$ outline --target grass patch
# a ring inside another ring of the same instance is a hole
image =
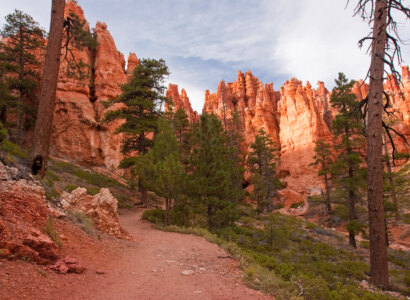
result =
[[[49,217],[47,220],[45,226],[44,224],[43,230],[50,238],[53,242],[55,242],[60,248],[62,245],[60,238],[59,240],[58,232],[55,230],[54,225],[54,219],[53,217]]]
[[[53,167],[57,170],[73,175],[83,180],[87,183],[96,187],[116,187],[120,186],[124,187],[125,186],[114,179],[102,174],[95,172],[91,170],[83,169],[75,165],[69,163],[63,162],[54,162]]]
[[[95,236],[96,232],[95,226],[91,218],[81,212],[76,211],[74,212],[70,212],[69,214],[69,218],[80,225],[80,228],[88,234],[92,236]]]

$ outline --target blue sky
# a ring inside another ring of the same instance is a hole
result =
[[[169,82],[178,84],[180,89],[185,88],[194,108],[198,111],[202,111],[205,89],[215,92],[220,79],[228,82],[236,80],[238,70],[245,72],[249,70],[265,83],[273,82],[275,91],[279,89],[288,78],[296,77],[305,83],[308,79],[315,88],[317,80],[324,81],[329,91],[333,86],[333,80],[339,71],[343,71],[349,78],[356,79],[365,77],[369,63],[369,59],[364,50],[357,49],[357,41],[369,32],[369,26],[357,18],[352,18],[354,0],[346,8],[346,0],[168,0],[78,0],[92,28],[99,21],[104,21],[112,35],[118,48],[127,57],[129,52],[135,52],[138,57],[165,58],[171,73]],[[4,25],[4,16],[17,8],[33,16],[48,31],[51,0],[0,0],[0,26]],[[410,42],[410,22],[400,25],[403,38]],[[410,45],[402,45],[404,64],[410,64]],[[403,1],[409,6],[409,1]]]

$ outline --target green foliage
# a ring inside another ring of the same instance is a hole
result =
[[[161,208],[157,208],[152,210],[147,210],[143,212],[142,217],[143,220],[146,220],[158,225],[162,225],[164,224],[165,212]]]
[[[250,145],[251,151],[248,155],[247,164],[251,173],[250,181],[254,188],[251,194],[251,199],[256,200],[258,213],[271,210],[273,209],[272,202],[275,196],[279,198],[276,190],[281,187],[280,181],[276,178],[275,173],[276,164],[275,160],[273,143],[264,130],[261,128],[255,138],[255,141]]]
[[[95,226],[91,218],[81,212],[75,211],[76,212],[72,212],[69,214],[69,218],[80,225],[80,228],[88,234],[92,236],[94,236],[96,232]]]
[[[7,130],[4,126],[2,122],[0,120],[0,143],[2,143],[5,139],[6,141],[6,139],[8,135]]]
[[[332,131],[336,139],[335,148],[338,153],[337,160],[331,165],[332,179],[336,187],[336,197],[343,200],[349,208],[349,218],[350,224],[348,228],[351,246],[355,246],[354,237],[358,228],[357,214],[356,207],[366,186],[366,169],[362,167],[363,161],[359,152],[364,148],[365,143],[362,131],[362,121],[360,117],[360,112],[356,109],[358,104],[356,97],[351,91],[355,81],[348,81],[344,74],[339,73],[339,77],[335,80],[336,84],[331,97],[331,104],[339,111],[332,123]]]
[[[116,180],[103,174],[99,173],[89,170],[85,170],[79,167],[69,163],[59,161],[54,163],[54,167],[56,171],[59,171],[71,174],[83,180],[87,183],[96,187],[102,188],[109,187],[118,187],[123,185]]]
[[[201,214],[206,215],[209,230],[214,230],[231,225],[237,218],[237,214],[235,210],[236,196],[240,194],[237,187],[232,186],[233,173],[238,171],[238,167],[234,168],[230,162],[229,158],[230,150],[227,146],[227,137],[217,116],[205,113],[201,117],[199,124],[195,124],[194,133],[194,146],[190,158],[190,166],[188,179],[188,183],[186,191],[193,201],[196,210]]]
[[[69,193],[70,193],[79,187],[75,185],[73,185],[69,184],[71,185],[66,185],[64,189]]]
[[[17,116],[17,122],[16,126],[17,132],[17,140],[21,143],[22,135],[25,125],[24,123],[26,119],[30,119],[34,120],[36,115],[36,103],[34,95],[39,79],[38,67],[39,63],[34,52],[44,46],[44,30],[40,28],[38,23],[30,16],[19,10],[15,10],[12,14],[8,14],[5,18],[6,22],[1,31],[1,37],[8,42],[1,44],[0,67],[3,71],[9,88],[16,96],[17,101],[12,101],[4,87],[0,87],[1,94],[6,93],[7,101],[2,100],[0,106],[5,105],[7,110],[14,109]],[[3,76],[0,77],[3,82],[0,86],[4,85]],[[27,101],[26,97],[30,98],[31,101]]]
[[[172,202],[177,203],[182,194],[184,183],[185,173],[183,172],[178,149],[178,143],[173,133],[169,122],[163,118],[158,119],[158,131],[155,139],[153,148],[146,154],[136,158],[136,172],[144,186],[159,196],[164,198],[166,207],[165,221],[168,225],[168,212],[172,205]]]
[[[169,101],[164,95],[165,89],[165,77],[170,74],[164,60],[142,59],[139,64],[135,69],[132,77],[129,82],[121,86],[122,93],[118,98],[105,103],[109,106],[118,103],[122,104],[121,108],[110,110],[105,116],[105,121],[110,122],[117,120],[125,120],[118,128],[116,133],[122,133],[126,136],[123,141],[122,152],[126,154],[137,151],[141,154],[145,153],[152,147],[153,139],[146,136],[150,133],[153,134],[157,129],[157,120],[160,115],[163,104]]]
[[[0,143],[0,150],[11,155],[19,158],[26,159],[28,158],[28,154],[18,145],[6,139]]]
[[[172,120],[172,126],[178,143],[179,151],[181,162],[186,169],[189,163],[189,155],[191,151],[192,147],[192,133],[187,114],[185,112],[181,107],[174,114]]]
[[[53,217],[49,217],[46,222],[46,223],[43,228],[43,230],[50,238],[53,241],[60,247],[62,246],[61,239],[60,241],[58,233],[55,229],[54,224],[54,219]]]

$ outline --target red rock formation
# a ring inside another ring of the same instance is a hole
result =
[[[59,255],[59,251],[58,247],[43,230],[49,216],[46,206],[45,195],[45,190],[27,175],[15,168],[6,167],[0,161],[0,257],[9,258],[13,257],[29,259],[40,264],[46,264],[55,261]]]
[[[128,78],[130,78],[133,74],[133,70],[134,72],[135,67],[139,65],[139,60],[136,55],[135,53],[130,53],[128,57],[127,67],[127,71],[126,72]]]
[[[183,89],[181,90],[181,94],[179,94],[178,87],[178,85],[174,84],[169,84],[168,89],[166,95],[167,98],[171,99],[174,105],[172,109],[174,112],[180,108],[184,110],[188,117],[190,124],[191,124],[198,121],[199,119],[198,113],[192,109],[191,104],[185,90]],[[169,106],[164,109],[169,110]]]
[[[83,164],[99,166],[104,166],[109,169],[115,169],[122,158],[120,150],[122,136],[113,134],[119,124],[118,122],[108,125],[101,122],[106,110],[103,106],[103,102],[121,94],[120,85],[127,81],[124,56],[117,49],[105,23],[98,22],[94,30],[97,43],[96,51],[90,51],[86,46],[80,50],[71,47],[76,59],[90,66],[91,73],[83,72],[83,78],[68,76],[67,71],[68,64],[62,59],[57,90],[53,139],[50,151],[52,155],[72,160]],[[66,15],[73,13],[77,15],[80,20],[85,20],[83,11],[75,1],[68,1],[66,5]],[[130,67],[135,66],[137,58],[130,54]],[[84,29],[89,30],[88,23]],[[66,53],[62,53],[63,58]]]
[[[260,128],[264,128],[270,135],[277,146],[279,146],[279,131],[277,114],[277,103],[279,99],[278,93],[274,92],[272,83],[264,85],[248,71],[245,75],[238,70],[237,82],[227,84],[223,81],[221,81],[215,94],[212,94],[207,90],[205,94],[205,102],[203,112],[211,112],[215,114],[222,120],[228,120],[231,116],[231,112],[236,109],[241,115],[244,131],[245,148],[254,141],[254,137]]]

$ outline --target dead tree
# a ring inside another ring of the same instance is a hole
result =
[[[400,0],[358,0],[354,13],[368,22],[372,29],[371,33],[359,41],[360,48],[367,41],[371,42],[368,49],[371,55],[371,63],[367,76],[369,80],[369,95],[362,104],[367,110],[366,132],[368,148],[367,153],[368,177],[367,181],[368,185],[367,190],[369,217],[370,261],[370,281],[379,287],[385,289],[389,288],[388,265],[386,242],[386,232],[384,218],[383,193],[383,158],[382,151],[383,145],[382,141],[383,127],[387,128],[382,119],[383,109],[383,89],[384,75],[387,71],[384,66],[389,67],[391,74],[400,80],[400,75],[395,69],[394,64],[396,60],[401,64],[400,39],[396,21],[393,17],[393,12],[398,11],[403,13],[406,19],[410,19],[410,9],[405,7]]]

